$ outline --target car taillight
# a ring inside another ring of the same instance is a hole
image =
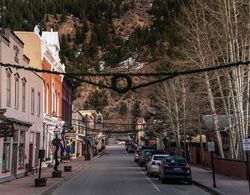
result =
[[[156,162],[154,161],[150,164],[152,165],[156,165]]]
[[[169,168],[169,164],[164,164],[163,167],[165,169]]]

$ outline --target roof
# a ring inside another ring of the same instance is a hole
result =
[[[202,120],[204,124],[206,129],[209,130],[213,130],[215,129],[214,124],[214,120],[213,115],[202,115]],[[217,115],[219,128],[220,131],[225,131],[229,129],[229,125],[228,120],[226,115]],[[235,121],[234,117],[231,116],[231,118],[233,126],[235,125]]]

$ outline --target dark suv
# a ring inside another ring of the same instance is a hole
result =
[[[189,183],[187,184],[192,184],[192,176],[190,167],[187,161],[184,157],[180,156],[169,156],[164,159],[162,164],[161,164],[159,172],[159,178],[163,184],[164,183],[167,182],[171,180],[181,180],[186,181]]]
[[[146,164],[149,160],[152,155],[152,154],[154,150],[155,149],[143,149],[140,154],[139,157],[138,162],[140,166],[146,166]]]

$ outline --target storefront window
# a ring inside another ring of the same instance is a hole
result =
[[[10,139],[8,138],[7,137],[4,141],[3,149],[2,164],[2,173],[8,173],[10,170]]]
[[[13,135],[13,140],[14,142],[18,142],[18,130],[14,130]]]
[[[23,169],[25,164],[25,131],[20,131],[20,135],[19,150],[18,148],[19,152],[18,169]]]

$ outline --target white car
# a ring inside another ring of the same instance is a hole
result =
[[[147,164],[147,174],[151,177],[153,175],[158,175],[159,173],[159,167],[162,162],[162,160],[168,156],[170,155],[164,154],[156,154],[152,156],[150,160]]]
[[[124,145],[125,143],[125,141],[118,141],[119,146],[120,145]]]

